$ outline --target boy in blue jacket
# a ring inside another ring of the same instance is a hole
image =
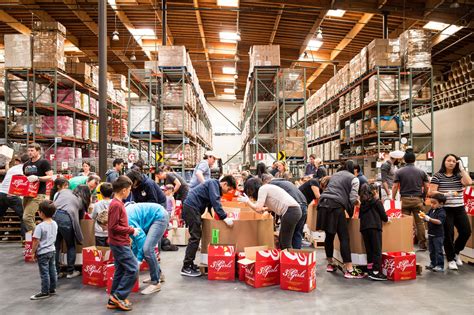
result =
[[[167,212],[161,205],[154,203],[129,203],[125,206],[127,214],[129,226],[140,229],[138,235],[131,236],[132,242],[132,251],[140,263],[144,259],[148,263],[150,272],[150,279],[144,281],[144,283],[150,283],[148,287],[141,291],[142,294],[146,295],[161,291],[160,279],[162,281],[160,265],[157,260],[155,252],[155,248],[160,241],[168,225],[169,220],[169,216]]]

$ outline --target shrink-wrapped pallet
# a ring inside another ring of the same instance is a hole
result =
[[[42,134],[46,136],[67,137],[74,137],[74,125],[73,118],[68,116],[57,116],[56,133],[55,132],[55,121],[54,116],[42,116]]]
[[[423,29],[410,29],[403,32],[400,36],[400,47],[403,64],[405,68],[431,68],[431,35],[429,30]]]
[[[160,67],[188,67],[186,50],[185,46],[158,46],[158,63]]]
[[[58,68],[65,71],[64,45],[65,39],[64,35],[58,32],[38,32],[33,34],[33,67],[40,69],[49,69]]]
[[[81,98],[81,94],[79,91],[70,89],[58,89],[57,92],[57,102],[60,103],[82,110]]]
[[[149,131],[153,132],[157,131],[156,114],[156,108],[149,103],[145,102],[132,101],[129,115],[130,117],[130,124],[131,132],[142,132]]]
[[[4,34],[5,58],[5,68],[32,68],[32,37],[28,35],[18,34]]]

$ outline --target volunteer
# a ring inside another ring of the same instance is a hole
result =
[[[192,277],[199,277],[201,274],[194,262],[201,238],[202,232],[202,222],[201,217],[210,204],[220,219],[224,221],[226,225],[233,226],[233,219],[228,217],[222,207],[221,200],[221,196],[231,190],[236,189],[236,180],[232,175],[226,175],[219,181],[215,179],[210,179],[199,185],[190,191],[183,204],[182,217],[189,229],[190,238],[186,250],[183,266],[181,270],[181,275]]]
[[[131,170],[126,174],[133,183],[131,191],[132,199],[136,203],[148,202],[157,203],[166,208],[166,197],[159,185],[150,178],[136,170]]]
[[[89,174],[91,175],[85,176],[78,176],[74,177],[69,180],[69,189],[73,190],[80,185],[86,185],[88,186],[90,191],[95,193],[96,190],[101,180],[99,176],[93,173]]]
[[[337,269],[333,262],[334,242],[335,236],[337,233],[340,243],[340,251],[345,268],[344,277],[349,279],[364,278],[363,272],[353,267],[351,259],[351,253],[348,228],[346,217],[346,210],[350,218],[352,217],[354,206],[358,206],[360,203],[358,195],[359,187],[359,181],[354,175],[354,164],[351,159],[342,163],[337,173],[332,175],[327,186],[320,197],[317,214],[317,230],[325,230],[325,250],[328,263],[326,272],[335,272]]]
[[[106,181],[110,183],[112,183],[121,175],[124,165],[124,160],[120,158],[116,158],[118,159],[114,159],[113,163],[113,167],[106,172]]]
[[[382,192],[381,196],[382,201],[386,200],[391,198],[391,192],[393,187],[395,172],[396,171],[401,159],[403,159],[404,153],[405,152],[397,150],[398,151],[393,151],[389,153],[389,159],[381,165],[381,172]]]
[[[185,200],[189,191],[189,186],[186,182],[181,176],[176,173],[166,170],[162,168],[158,168],[156,171],[156,175],[159,180],[164,180],[165,186],[170,184],[174,186],[173,192],[175,199],[183,201]]]
[[[79,173],[78,176],[88,176],[92,174],[94,172],[91,172],[91,163],[87,161],[84,161],[82,164],[82,172]]]
[[[265,184],[265,186],[259,178],[250,178],[245,184],[244,190],[245,194],[243,197],[239,197],[238,201],[244,202],[258,213],[262,213],[267,210],[272,211],[281,217],[281,222],[279,240],[281,249],[292,248],[292,241],[294,237],[296,227],[302,216],[302,211],[297,201],[293,198],[283,189],[275,185]],[[253,199],[256,202],[252,202],[249,197]]]
[[[464,248],[471,235],[471,229],[464,205],[463,194],[464,187],[470,186],[473,182],[467,171],[466,171],[460,158],[453,154],[448,154],[443,158],[440,170],[431,178],[430,195],[441,193],[448,199],[443,208],[446,210],[446,218],[444,226],[444,249],[448,263],[448,269],[455,270],[463,264],[459,254]],[[458,237],[454,241],[454,226],[458,232]]]
[[[211,177],[211,169],[215,163],[218,158],[212,151],[207,151],[204,156],[203,160],[196,166],[193,172],[189,187],[191,190],[200,184],[203,183]]]
[[[256,176],[261,179],[262,179],[263,175],[265,174],[269,174],[266,167],[265,163],[261,162],[260,161],[257,165],[256,170]]]
[[[278,161],[276,165],[277,165],[277,169],[278,171],[274,177],[277,178],[281,178],[286,179],[288,180],[292,178],[292,175],[287,168],[287,164],[283,161]]]
[[[357,164],[355,164],[354,167],[354,174],[359,180],[360,187],[365,184],[368,184],[368,180],[367,177],[363,174],[361,170],[361,166]]]
[[[38,195],[35,197],[23,197],[23,206],[24,210],[23,215],[23,221],[25,225],[26,231],[33,231],[36,225],[35,222],[36,213],[40,204],[46,197],[46,182],[52,180],[53,173],[49,161],[41,158],[41,146],[36,143],[28,144],[28,155],[30,160],[23,165],[23,174],[28,177],[28,182],[39,182]]]

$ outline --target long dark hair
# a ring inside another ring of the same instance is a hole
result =
[[[376,185],[372,184],[363,184],[360,189],[360,193],[361,201],[364,202],[369,202],[375,199],[375,196],[378,189]]]
[[[258,198],[258,192],[260,188],[263,184],[261,180],[258,178],[251,178],[247,180],[244,185],[244,193],[255,200],[259,199]]]
[[[439,173],[446,174],[446,168],[445,163],[448,157],[452,156],[453,157],[457,160],[456,161],[460,160],[460,158],[454,154],[447,154],[443,159],[441,165],[440,170],[439,168]],[[458,165],[457,162],[454,168],[453,173],[455,175],[456,175],[460,173],[459,163]]]
[[[84,217],[84,213],[88,211],[89,206],[91,202],[91,193],[89,187],[86,185],[79,185],[74,189],[73,194],[79,198],[82,204],[82,209],[79,209],[79,217],[82,219]]]
[[[256,176],[261,179],[263,174],[267,174],[267,168],[264,162],[259,162],[256,167]]]
[[[53,187],[50,192],[50,200],[53,200],[55,195],[55,194],[60,190],[58,189],[66,184],[70,185],[67,179],[62,177],[58,177],[55,181],[54,180]]]
[[[143,181],[143,174],[136,170],[131,170],[126,173],[126,176],[132,181],[133,185],[137,184],[137,186],[141,185]]]

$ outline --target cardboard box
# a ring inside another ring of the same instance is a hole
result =
[[[416,254],[413,252],[390,252],[382,254],[382,273],[386,276],[388,280],[396,281],[416,279]]]
[[[240,281],[245,281],[246,270],[245,265],[237,263],[238,275],[239,282]],[[237,254],[237,261],[241,260],[245,258],[245,252],[241,252]]]
[[[171,244],[179,246],[186,246],[188,243],[190,236],[188,228],[178,227],[179,228],[174,228],[170,230],[169,231],[168,237],[170,240]]]
[[[384,208],[388,217],[391,218],[399,218],[402,216],[401,207],[401,201],[393,200],[385,200],[384,203]]]
[[[83,265],[83,249],[88,247],[95,246],[95,232],[94,227],[95,221],[90,219],[83,219],[85,220],[80,220],[80,224],[81,228],[84,238],[82,244],[76,243],[76,258],[75,265]],[[60,263],[65,263],[67,255],[66,256],[67,249],[65,241],[63,241],[61,249]]]
[[[231,281],[235,280],[235,249],[233,245],[208,245],[208,280],[224,280]]]
[[[112,285],[115,269],[114,264],[106,264],[105,267],[106,280],[107,292],[108,293],[110,294],[110,292]],[[139,278],[137,275],[137,279],[132,290],[132,292],[138,292],[139,290]]]
[[[316,251],[311,251],[291,250],[289,251],[286,250],[281,252],[280,261],[280,288],[284,290],[289,290],[303,292],[310,292],[316,288]]]
[[[215,220],[207,211],[202,217],[202,226],[201,249],[202,253],[207,254],[207,249],[209,244],[213,244],[212,241],[213,230],[218,231],[218,240],[214,244],[235,244],[235,251],[242,252],[246,247],[255,246],[266,246],[269,248],[274,248],[273,223],[273,217],[270,215],[263,215],[248,211],[242,211],[240,214],[239,219],[235,220],[233,227],[229,227],[221,220]]]
[[[8,193],[12,195],[26,197],[36,197],[38,194],[39,185],[39,181],[33,183],[29,182],[26,176],[22,175],[13,175],[10,184]]]
[[[280,281],[280,250],[271,250],[266,246],[255,246],[253,247],[246,247],[244,251],[246,258],[245,258],[237,262],[245,267],[245,283],[256,288],[278,285]]]
[[[5,58],[5,68],[32,68],[32,37],[28,35],[18,34],[4,34]]]
[[[32,232],[29,232],[25,233],[25,242],[23,251],[24,259],[25,262],[35,262],[33,261],[32,244]]]
[[[101,247],[91,246],[83,248],[82,253],[83,258],[82,275],[82,282],[84,285],[88,285],[101,287],[105,287],[107,283],[106,272],[106,265],[109,264],[112,257],[112,253],[109,247]]]
[[[464,202],[467,213],[471,215],[474,215],[474,188],[470,186],[466,188],[463,195]],[[472,223],[471,225],[471,230],[472,228]]]
[[[316,227],[317,221],[317,204],[314,202],[313,202],[308,206],[307,211],[307,215],[306,224],[308,227],[310,231],[317,231]]]

